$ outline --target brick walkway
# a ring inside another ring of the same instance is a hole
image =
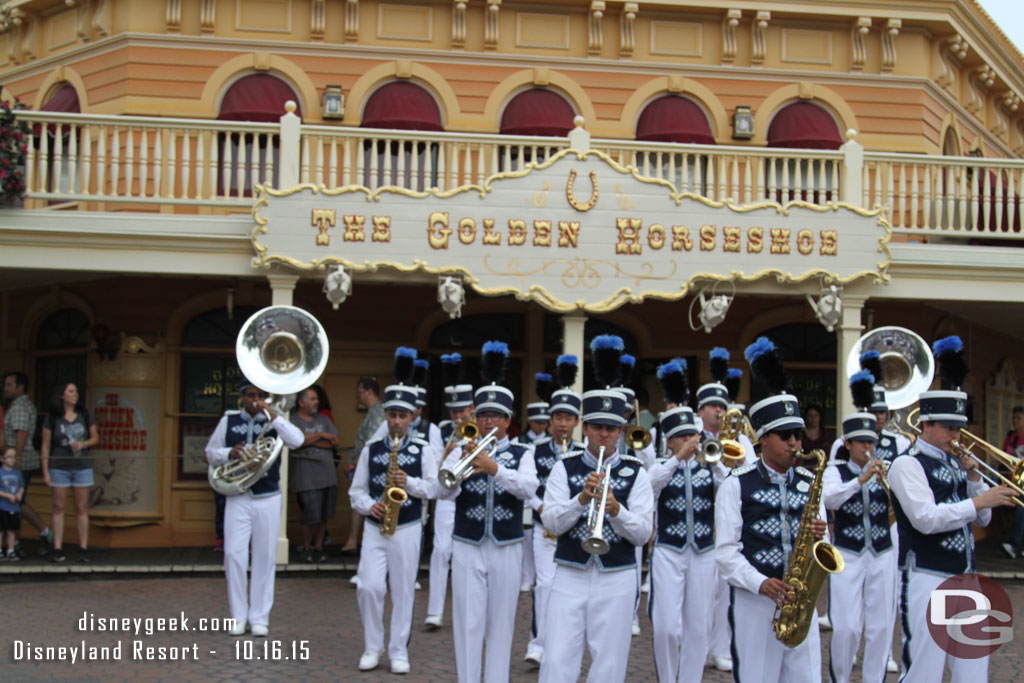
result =
[[[88,611],[99,617],[175,617],[184,612],[195,629],[200,617],[222,617],[227,609],[223,578],[206,576],[166,576],[129,579],[81,575],[51,576],[21,576],[4,584],[3,613],[19,615],[16,628],[8,618],[0,631],[7,657],[0,671],[0,679],[23,681],[233,681],[243,677],[249,683],[261,681],[398,681],[384,668],[360,675],[355,666],[362,651],[362,633],[354,590],[341,572],[322,572],[314,574],[286,573],[279,576],[268,647],[279,640],[283,656],[291,656],[307,640],[309,661],[246,661],[247,642],[254,643],[253,655],[262,655],[264,640],[237,639],[218,633],[157,633],[152,636],[78,630],[78,620]],[[420,625],[425,613],[426,591],[417,593],[416,622],[410,646],[412,673],[406,681],[451,683],[455,678],[450,627],[428,634]],[[122,662],[13,662],[15,638],[36,645],[70,646],[85,640],[87,645],[104,646],[122,642]],[[1024,640],[1005,645],[992,659],[990,681],[1004,682],[1024,680]],[[512,681],[536,681],[536,671],[522,661],[528,635],[530,600],[524,593],[520,600],[516,638],[513,648]],[[629,681],[655,681],[649,624],[644,615],[642,635],[632,640]],[[131,660],[134,640],[147,647],[197,647],[199,661],[167,662]],[[1024,584],[1004,583],[1018,612],[1024,604]],[[708,670],[706,681],[730,681],[728,675]],[[891,674],[886,681],[893,683],[897,677]]]

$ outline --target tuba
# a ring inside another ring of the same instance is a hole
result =
[[[843,572],[845,564],[843,557],[835,547],[823,540],[813,541],[811,522],[817,517],[823,485],[823,476],[827,463],[827,458],[822,450],[815,450],[808,454],[798,453],[797,457],[804,459],[816,459],[814,478],[801,517],[799,529],[794,544],[788,567],[782,580],[793,588],[792,600],[776,609],[773,625],[778,640],[789,647],[796,647],[805,640],[812,622],[816,617],[816,605],[819,593],[828,575]]]
[[[268,402],[278,410],[283,410],[288,396],[308,387],[319,378],[327,364],[329,349],[328,337],[317,319],[302,309],[291,306],[273,306],[259,310],[242,326],[236,341],[236,359],[241,372],[258,388],[274,395]],[[244,493],[274,465],[284,448],[283,439],[263,436],[274,416],[265,410],[267,422],[253,443],[245,448],[241,457],[218,466],[209,466],[208,481],[216,492],[228,496]]]

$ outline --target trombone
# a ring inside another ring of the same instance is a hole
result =
[[[456,424],[451,435],[448,440],[445,447],[446,453],[453,444],[460,445],[464,445],[475,440],[480,434],[479,426],[475,420],[470,419]]]
[[[987,471],[976,470],[983,480],[991,486],[1007,485],[1016,495],[1013,500],[1016,505],[1024,507],[1024,460],[1012,456],[962,427],[959,431],[959,438],[952,442],[951,447],[957,457],[968,456]],[[907,417],[906,423],[909,430],[908,434],[914,441],[922,432],[918,421],[919,408],[915,408]],[[1009,478],[984,460],[983,455],[973,452],[976,447],[1008,469],[1010,473]]]
[[[650,445],[652,439],[650,431],[639,424],[639,418],[638,401],[634,399],[634,409],[633,416],[636,424],[627,430],[625,441],[635,452],[646,448]]]
[[[604,464],[605,446],[600,446],[596,471],[603,472],[604,476],[599,505],[596,499],[591,499],[587,519],[588,537],[581,542],[582,549],[589,554],[596,555],[603,555],[609,551],[611,545],[603,538],[604,512],[607,501],[611,477],[611,463]]]
[[[473,451],[465,455],[453,466],[451,470],[443,469],[438,473],[438,479],[442,485],[449,490],[453,489],[470,476],[473,470],[472,462],[478,454],[488,449],[492,443],[496,438],[497,427],[494,427],[479,443]]]

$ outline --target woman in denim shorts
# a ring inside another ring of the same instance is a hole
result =
[[[68,488],[72,488],[80,549],[79,562],[88,562],[88,508],[89,492],[93,482],[92,461],[89,448],[99,442],[97,427],[84,406],[84,400],[74,383],[66,383],[58,386],[52,397],[43,426],[43,437],[41,453],[42,471],[46,484],[51,487],[52,505],[53,551],[50,561],[63,562],[65,557],[62,547],[64,531],[64,513]]]

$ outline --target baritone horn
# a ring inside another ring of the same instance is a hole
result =
[[[272,306],[257,311],[242,327],[236,340],[236,360],[243,375],[257,387],[271,395],[266,402],[281,412],[291,395],[308,387],[319,379],[327,363],[329,352],[328,338],[319,321],[303,309],[291,306]],[[244,493],[264,475],[276,462],[284,447],[283,439],[262,436],[274,418],[270,411],[264,411],[267,421],[260,433],[244,450],[241,457],[221,465],[208,467],[208,479],[212,488],[223,495],[229,496]]]

